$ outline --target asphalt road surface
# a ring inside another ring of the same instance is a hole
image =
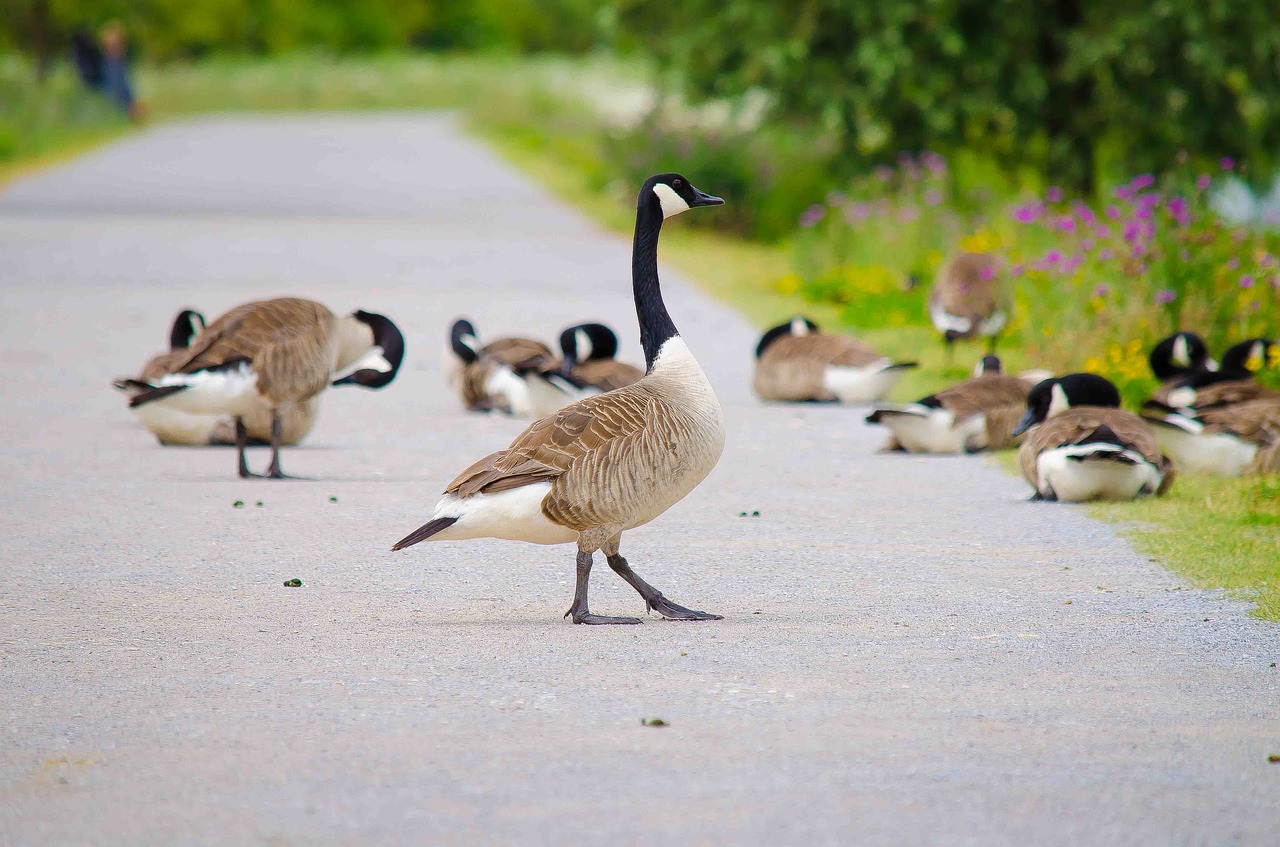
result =
[[[573,549],[488,541],[387,548],[426,518],[444,485],[471,461],[506,444],[521,422],[465,414],[444,390],[439,366],[448,322],[466,313],[488,337],[519,330],[547,337],[577,319],[603,319],[621,330],[624,359],[641,359],[629,287],[629,239],[602,232],[506,166],[443,115],[344,115],[321,117],[231,117],[158,127],[0,191],[3,555],[0,559],[0,845],[568,843],[1130,845],[1280,844],[1280,700],[1280,634],[1222,593],[1194,590],[1074,507],[1027,503],[1025,485],[984,459],[876,455],[881,438],[852,409],[762,406],[747,389],[755,329],[669,271],[663,275],[671,313],[722,396],[730,433],[722,464],[684,503],[623,541],[634,568],[679,603],[724,614],[723,622],[576,628],[560,618],[572,600]],[[311,439],[284,455],[284,468],[311,481],[238,481],[232,450],[159,448],[108,384],[162,348],[173,313],[191,305],[212,316],[245,300],[287,293],[387,313],[404,328],[409,350],[401,378],[386,391],[332,390]],[[600,562],[593,580],[592,611],[638,615],[642,601]]]

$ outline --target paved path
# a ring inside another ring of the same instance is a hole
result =
[[[722,394],[731,432],[721,467],[683,504],[624,542],[636,569],[679,601],[725,614],[721,623],[586,629],[560,620],[571,599],[572,550],[496,542],[426,545],[393,556],[387,546],[422,521],[443,485],[470,460],[507,442],[519,423],[464,415],[440,387],[439,356],[448,320],[467,312],[490,335],[522,328],[547,336],[574,318],[603,318],[623,329],[625,356],[639,358],[629,294],[629,240],[602,233],[496,160],[441,116],[229,118],[158,128],[0,193],[0,369],[4,378],[0,590],[0,844],[586,844],[676,841],[698,844],[1280,844],[1280,712],[1278,628],[1247,617],[1241,604],[1187,587],[1076,509],[1026,503],[1024,485],[981,460],[875,456],[879,440],[850,409],[761,407],[746,390],[753,329],[668,272],[670,310]],[[158,449],[107,384],[161,346],[171,314],[191,304],[212,315],[248,298],[289,292],[392,314],[406,330],[410,349],[403,377],[386,392],[334,391],[307,446],[286,453],[286,468],[317,482],[237,482],[229,450]],[[602,567],[593,584],[593,610],[637,614],[640,600]],[[669,728],[642,728],[641,716],[662,716]]]

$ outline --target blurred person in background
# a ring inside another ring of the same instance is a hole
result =
[[[97,91],[103,89],[103,56],[91,31],[85,26],[76,27],[71,40],[71,55],[80,79],[86,88]]]
[[[118,20],[111,20],[103,26],[100,33],[101,55],[101,90],[117,103],[133,120],[140,121],[143,116],[143,108],[135,99],[132,86],[129,64],[127,37],[123,23]]]

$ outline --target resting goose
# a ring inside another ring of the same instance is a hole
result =
[[[1164,494],[1174,477],[1169,460],[1161,454],[1151,427],[1144,420],[1120,408],[1120,396],[1114,385],[1098,375],[1079,373],[1040,382],[1028,395],[1025,414],[1014,429],[1014,436],[1030,430],[1019,451],[1021,471],[1037,492],[1032,499],[1078,502],[1092,500],[1130,500],[1143,495]]]
[[[988,337],[988,352],[994,352],[998,335],[1007,323],[1007,314],[1003,306],[999,279],[1000,261],[997,256],[987,253],[959,253],[940,267],[928,297],[929,316],[936,329],[942,334],[949,358],[955,341],[975,337]]]
[[[1144,409],[1156,411],[1197,410],[1280,396],[1280,392],[1257,383],[1256,377],[1268,364],[1275,344],[1267,338],[1252,338],[1234,345],[1223,354],[1220,370],[1200,370],[1174,381],[1145,404]]]
[[[643,377],[644,371],[632,365],[616,360],[618,341],[616,334],[608,327],[599,323],[585,323],[569,327],[561,332],[559,340],[563,358],[535,363],[524,372],[529,391],[534,417],[544,417],[576,400],[633,384]]]
[[[753,387],[758,396],[764,401],[866,403],[882,399],[901,377],[905,369],[916,367],[916,362],[895,362],[879,353],[870,346],[851,337],[820,332],[816,323],[802,315],[766,331],[757,346]]]
[[[548,346],[536,340],[517,337],[499,338],[483,346],[479,345],[475,328],[470,320],[462,318],[454,322],[450,331],[450,354],[445,357],[446,380],[451,389],[458,393],[467,411],[498,411],[517,416],[529,416],[532,410],[528,387],[518,369],[527,369],[554,361],[554,356]]]
[[[1159,446],[1171,459],[1178,472],[1233,477],[1249,473],[1280,473],[1280,395],[1198,410],[1172,411],[1145,410],[1143,417],[1153,424]]]
[[[619,551],[621,533],[650,522],[694,489],[717,463],[724,446],[724,416],[710,383],[674,325],[663,302],[657,268],[657,243],[663,220],[693,207],[719,205],[724,201],[699,191],[679,174],[661,174],[645,181],[638,198],[633,251],[633,293],[647,369],[643,378],[631,385],[578,401],[529,426],[509,446],[474,463],[448,485],[430,520],[392,546],[397,551],[426,540],[441,541],[491,537],[545,544],[577,542],[576,585],[573,603],[566,615],[579,624],[635,624],[639,618],[598,616],[588,609],[588,583],[595,550],[604,550],[609,566],[644,598],[647,608],[669,619],[712,620],[719,616],[678,606],[634,573]]]
[[[318,396],[327,386],[353,384],[372,389],[383,388],[395,378],[404,355],[403,336],[393,322],[381,315],[360,311],[340,319],[322,304],[300,298],[281,298],[245,304],[229,311],[202,330],[187,349],[169,353],[158,373],[133,385],[139,390],[129,401],[134,410],[149,406],[190,415],[232,418],[240,477],[259,476],[248,471],[244,450],[250,438],[246,420],[265,412],[269,420],[267,437],[273,449],[267,478],[284,478],[279,454],[290,415],[313,417]]]
[[[1027,396],[1032,386],[1025,379],[1003,374],[1000,359],[988,354],[978,364],[974,377],[910,404],[881,404],[866,419],[868,423],[886,425],[893,435],[886,449],[899,449],[915,453],[971,453],[1012,448],[1018,440],[1012,432],[1025,408]]]

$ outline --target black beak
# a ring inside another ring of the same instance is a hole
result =
[[[712,206],[723,205],[725,201],[722,198],[708,194],[690,185],[693,191],[694,197],[691,207]]]
[[[1021,435],[1035,424],[1034,415],[1031,410],[1027,410],[1021,418],[1011,434],[1014,436]]]

